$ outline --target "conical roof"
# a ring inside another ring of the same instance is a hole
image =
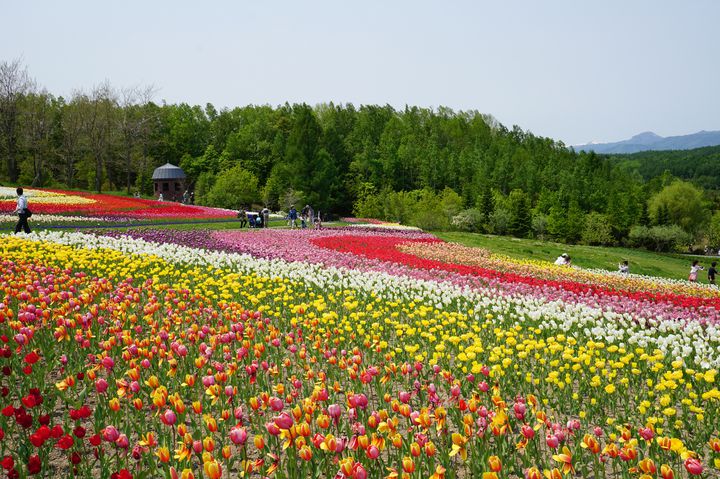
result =
[[[152,180],[178,180],[187,178],[184,172],[180,167],[167,163],[162,166],[155,169],[152,176]]]

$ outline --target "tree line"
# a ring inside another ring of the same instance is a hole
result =
[[[116,89],[107,82],[63,99],[37,86],[19,60],[0,63],[0,153],[5,162],[0,181],[19,185],[152,193],[151,172],[166,161],[184,168],[199,204],[232,208],[263,204],[275,209],[285,209],[292,203],[310,203],[318,210],[338,216],[352,214],[417,225],[427,229],[453,229],[594,244],[636,244],[662,250],[707,239],[720,242],[720,216],[717,220],[718,238],[713,237],[711,212],[716,209],[719,176],[705,174],[710,162],[701,153],[696,162],[703,170],[668,156],[663,170],[652,169],[652,152],[637,160],[575,151],[552,139],[539,137],[516,126],[509,129],[488,115],[473,111],[412,107],[396,109],[388,105],[317,104],[251,105],[234,108],[155,102],[153,87]]]

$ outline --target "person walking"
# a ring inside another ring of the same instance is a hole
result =
[[[291,205],[288,215],[288,217],[290,221],[290,228],[294,230],[297,226],[298,213],[294,205]]]
[[[629,272],[629,267],[628,260],[623,260],[619,265],[619,272],[624,274],[628,274]]]
[[[571,260],[570,259],[569,255],[567,253],[563,253],[555,260],[554,264],[557,265],[564,266],[569,265]]]
[[[711,266],[708,271],[708,282],[713,285],[717,284],[716,283],[716,278],[717,272],[716,265],[717,267],[717,262],[713,261],[711,264]]]
[[[309,220],[309,209],[310,209],[309,205],[306,205],[301,211],[300,215],[301,221],[301,228],[303,229],[307,228],[307,223],[312,220]]]
[[[247,213],[245,209],[241,208],[237,215],[240,221],[240,228],[244,228],[247,224]]]
[[[269,227],[269,218],[270,212],[269,208],[266,206],[261,210],[263,227],[265,228]]]
[[[18,196],[16,208],[14,213],[17,214],[19,219],[15,227],[14,233],[19,233],[21,229],[28,235],[31,231],[27,220],[32,214],[28,208],[28,201],[24,194],[23,188],[19,187],[15,190]]]
[[[700,265],[698,260],[694,260],[691,266],[691,269],[689,274],[688,281],[695,282],[697,281],[698,272],[701,270],[704,270],[704,267]]]

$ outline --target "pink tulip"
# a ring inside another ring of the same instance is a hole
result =
[[[269,401],[270,408],[274,411],[277,412],[281,411],[283,409],[284,405],[283,401],[279,398],[275,397],[271,397]]]
[[[331,404],[333,405],[328,406],[328,414],[332,419],[337,420],[341,416],[342,412],[341,408],[340,406],[336,404]]]
[[[112,370],[115,364],[115,362],[111,357],[107,356],[102,359],[102,365],[108,370]]]
[[[103,378],[98,378],[95,383],[96,391],[100,394],[102,394],[108,389],[109,385],[107,381]]]
[[[239,445],[245,444],[247,440],[248,435],[246,429],[243,427],[235,427],[230,430],[229,435],[230,439],[234,444]]]
[[[368,458],[373,460],[378,458],[380,454],[380,452],[378,448],[374,445],[370,445],[366,450],[366,454]]]
[[[278,428],[287,430],[291,428],[294,422],[292,417],[288,413],[284,412],[278,416],[274,418],[274,423]]]
[[[168,409],[163,413],[162,417],[162,421],[167,425],[171,426],[175,424],[177,420],[176,414],[175,414],[172,410]]]
[[[127,449],[129,445],[129,441],[127,436],[124,433],[119,435],[115,442],[117,446],[123,449]]]
[[[120,434],[114,426],[106,426],[103,431],[103,439],[104,439],[108,442],[115,442],[118,438]]]

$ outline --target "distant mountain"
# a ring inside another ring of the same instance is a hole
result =
[[[693,134],[678,136],[663,137],[651,132],[646,132],[638,134],[627,140],[611,143],[592,143],[584,145],[576,145],[571,147],[577,151],[593,151],[597,153],[614,154],[636,153],[641,151],[684,150],[710,146],[720,145],[720,131],[701,131]]]

